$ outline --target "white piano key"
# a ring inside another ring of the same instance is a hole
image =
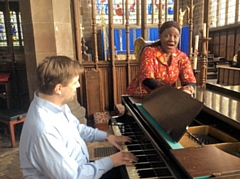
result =
[[[125,166],[126,168],[127,173],[129,177],[129,178],[134,179],[140,179],[140,177],[139,177],[136,169],[135,166]],[[113,133],[117,136],[122,136],[121,132],[118,126],[112,126]],[[121,145],[123,150],[124,151],[126,151],[127,153],[128,149],[127,146],[123,144]]]

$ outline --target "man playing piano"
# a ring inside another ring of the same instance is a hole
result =
[[[160,29],[160,40],[157,41],[145,47],[142,52],[136,52],[141,54],[139,59],[140,63],[139,67],[139,72],[136,76],[132,81],[128,87],[126,93],[130,95],[141,95],[148,94],[154,89],[160,86],[165,85],[174,85],[179,78],[181,82],[181,89],[186,92],[192,95],[194,93],[194,89],[196,81],[191,65],[190,61],[185,53],[177,49],[178,44],[180,39],[180,26],[178,22],[172,21],[167,21],[163,23]]]
[[[131,138],[124,136],[107,135],[107,133],[87,126],[79,123],[78,119],[71,113],[67,103],[74,99],[76,92],[76,88],[80,87],[79,80],[79,75],[82,71],[82,68],[78,62],[65,56],[52,56],[44,59],[39,65],[37,69],[37,75],[38,89],[34,94],[34,98],[30,105],[22,131],[21,135],[19,148],[20,152],[20,161],[23,174],[25,178],[38,179],[52,178],[61,179],[95,179],[99,178],[114,167],[122,165],[133,165],[137,160],[135,156],[128,152],[119,152],[110,156],[91,162],[89,160],[89,155],[85,142],[102,141],[106,139],[121,151],[120,143],[131,142]]]

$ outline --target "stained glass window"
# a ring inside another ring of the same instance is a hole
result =
[[[140,1],[132,0],[113,0],[113,24],[117,24],[121,25],[125,24],[125,16],[126,14],[125,9],[126,1],[128,2],[128,6],[129,24],[138,24],[137,20],[138,18],[140,22],[141,20],[141,3]],[[158,22],[158,16],[159,8],[162,8],[162,18],[166,20],[173,20],[173,16],[174,12],[173,10],[174,4],[174,0],[162,0],[162,4],[160,6],[159,4],[159,0],[147,0],[147,23],[150,24],[157,24]],[[102,23],[108,24],[108,1],[106,0],[96,0],[96,18],[97,24],[104,24]],[[139,10],[139,12],[136,11]]]
[[[5,25],[4,14],[1,10],[0,13],[0,46],[6,46],[7,45],[6,38],[6,30]]]
[[[20,45],[19,44],[19,40],[18,42],[19,37],[17,27],[17,21],[16,12],[14,11],[10,11],[10,15],[11,29],[11,33],[14,46]]]
[[[10,11],[10,17],[11,35],[14,47],[15,46],[19,46],[20,44],[20,35],[19,33],[21,32],[21,38],[23,37],[22,32],[21,20],[21,16],[19,12],[18,16],[17,18],[17,13],[14,11]],[[7,35],[6,31],[5,22],[4,14],[1,10],[0,12],[0,46],[7,46]],[[23,45],[23,39],[21,39],[21,45]],[[18,24],[20,24],[20,27],[18,27]],[[19,31],[20,28],[20,32]]]

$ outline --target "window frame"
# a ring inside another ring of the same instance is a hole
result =
[[[229,6],[229,1],[221,0],[210,0],[210,25],[210,29],[215,29],[232,27],[239,26],[240,20],[240,0],[236,0],[235,3],[234,7],[235,11],[234,17],[234,21],[229,21],[230,17],[229,16],[229,11],[231,12],[232,10],[228,10],[233,7],[231,6]],[[224,5],[224,8],[221,8],[222,3],[226,3]],[[222,19],[219,18],[221,17]],[[223,23],[220,22],[222,21]],[[222,9],[224,10],[221,10]]]

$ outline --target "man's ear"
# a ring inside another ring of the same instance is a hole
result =
[[[59,95],[61,95],[62,84],[61,86],[61,84],[57,84],[54,89],[54,92]]]

